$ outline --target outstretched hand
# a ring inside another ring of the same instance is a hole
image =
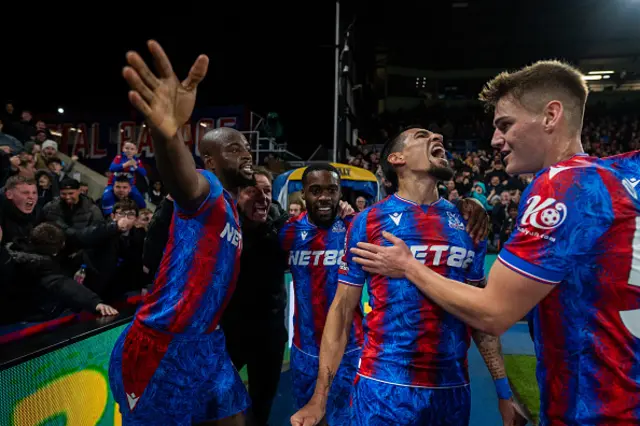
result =
[[[166,139],[174,138],[179,128],[191,117],[195,103],[197,85],[206,77],[209,61],[207,55],[200,55],[196,60],[190,70],[186,79],[180,82],[177,77],[167,56],[161,46],[155,40],[148,41],[148,47],[154,59],[156,69],[158,76],[154,75],[138,53],[131,51],[126,54],[126,58],[129,65],[124,67],[123,74],[131,89],[129,93],[129,100],[145,117],[149,125]]]
[[[357,263],[363,266],[363,270],[370,273],[395,278],[405,277],[405,273],[410,263],[414,258],[409,248],[402,240],[383,230],[382,236],[394,245],[390,246],[383,246],[361,242],[357,244],[357,248],[352,248],[351,252],[356,256],[352,259]]]

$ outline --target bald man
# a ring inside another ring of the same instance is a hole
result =
[[[249,397],[225,349],[225,341],[219,322],[235,288],[242,245],[241,231],[235,199],[240,188],[254,183],[252,161],[246,138],[236,130],[223,128],[208,132],[201,141],[200,150],[206,170],[196,170],[194,159],[181,138],[178,128],[190,118],[194,106],[196,86],[206,75],[208,57],[200,56],[183,82],[178,81],[162,48],[156,42],[148,42],[158,68],[158,76],[153,75],[138,53],[129,52],[123,74],[131,87],[129,99],[144,115],[152,130],[157,168],[174,201],[174,209],[167,244],[152,289],[137,312],[133,322],[118,339],[112,354],[110,368],[110,384],[121,411],[124,425],[190,425],[194,424],[245,425],[244,413],[249,405]]]

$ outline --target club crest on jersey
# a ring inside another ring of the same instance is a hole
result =
[[[346,229],[342,221],[335,222],[332,228],[332,232],[340,233],[345,232],[346,232]]]
[[[561,225],[565,220],[568,214],[567,208],[565,204],[553,198],[547,198],[543,200],[539,195],[533,195],[526,202],[527,207],[522,217],[521,222],[521,226],[531,226],[539,229],[546,230],[554,229]]]
[[[457,214],[451,212],[447,212],[448,220],[448,226],[454,229],[459,230],[465,230],[465,226],[462,222]]]

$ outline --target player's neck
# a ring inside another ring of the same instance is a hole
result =
[[[437,182],[433,179],[429,177],[424,178],[413,176],[399,180],[399,189],[397,193],[399,197],[412,201],[420,205],[429,204],[433,203],[438,200],[439,197],[437,189]]]
[[[544,168],[552,166],[558,163],[569,159],[577,154],[584,153],[581,141],[580,136],[568,140],[555,142],[552,146],[557,148],[549,152],[545,161]]]
[[[328,228],[335,222],[336,218],[337,217],[334,217],[330,220],[326,222],[317,221],[313,219],[311,215],[307,213],[307,220],[310,224],[315,226],[319,228]]]

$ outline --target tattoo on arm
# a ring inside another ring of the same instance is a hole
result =
[[[335,373],[329,368],[327,368],[326,372],[327,376],[327,380],[325,389],[328,395],[328,393],[331,387],[333,381],[335,377]]]
[[[491,375],[494,380],[506,377],[506,371],[501,350],[501,343],[500,338],[477,330],[473,330],[472,335],[480,353],[484,360]]]
[[[501,342],[500,338],[477,330],[472,330],[472,336],[491,375],[494,380],[506,377],[506,371],[502,354]],[[476,282],[468,282],[468,284],[476,287],[483,288],[486,286],[486,280]]]

